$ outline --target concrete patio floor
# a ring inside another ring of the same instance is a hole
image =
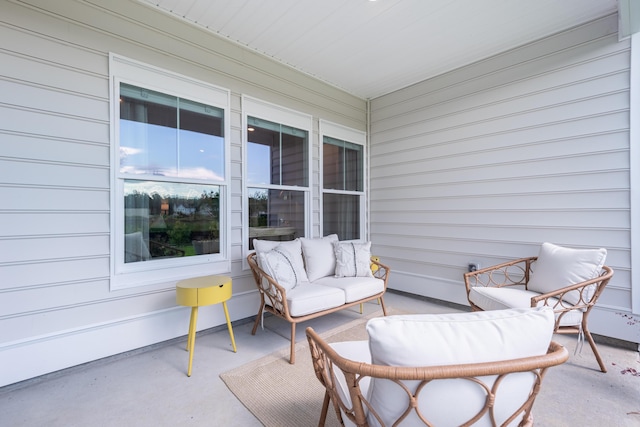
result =
[[[252,319],[233,323],[238,352],[232,352],[228,333],[225,326],[202,332],[197,335],[192,377],[187,377],[186,337],[86,364],[19,383],[0,388],[0,426],[175,426],[182,425],[205,426],[237,426],[248,427],[261,425],[253,415],[240,403],[219,378],[219,374],[288,346],[289,325],[279,319],[267,318],[270,326],[251,336]],[[605,374],[600,372],[589,346],[585,345],[580,354],[574,354],[576,339],[572,336],[556,336],[555,339],[567,347],[571,355],[561,369],[552,368],[548,373],[534,407],[535,426],[640,426],[640,365],[637,353],[631,349],[600,342],[599,347],[609,371]],[[385,298],[387,306],[415,313],[444,313],[465,310],[464,307],[443,304],[390,291]],[[297,329],[297,342],[304,339],[304,329],[311,325],[317,332],[324,332],[361,316],[356,310],[346,310],[301,324]],[[370,313],[380,308],[375,304],[366,304],[364,313]]]

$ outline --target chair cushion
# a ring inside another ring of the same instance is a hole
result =
[[[433,315],[413,315],[391,316],[373,319],[368,322],[366,328],[369,335],[372,363],[393,366],[413,366],[446,365],[497,361],[545,354],[551,340],[554,327],[553,311],[546,307],[477,312]],[[420,409],[434,425],[458,425],[472,416],[484,405],[486,394],[475,383],[459,379],[430,382],[419,396],[418,403]],[[382,379],[373,379],[370,389],[370,401],[385,423],[389,424],[396,420],[407,407],[409,400],[398,384]],[[530,372],[509,375],[508,386],[497,395],[495,412],[499,425],[526,400],[534,378]],[[413,393],[417,390],[418,381],[403,381],[404,385]],[[405,421],[409,426],[413,422],[419,424],[415,413],[411,413]],[[478,425],[491,425],[486,414]],[[378,425],[376,420],[369,416],[370,425]],[[516,420],[510,425],[517,425],[520,420]]]
[[[338,241],[337,233],[320,238],[300,238],[306,271],[308,280],[312,282],[320,278],[335,275],[336,260],[333,245],[333,243]]]
[[[596,249],[575,249],[558,246],[550,243],[542,243],[537,261],[533,265],[528,284],[528,289],[542,294],[554,291],[567,286],[596,278],[600,275],[608,252],[604,248]],[[564,295],[563,299],[572,304],[579,303],[580,296],[578,291],[573,291]],[[595,284],[587,288],[586,300],[590,300],[596,288]]]
[[[362,243],[350,242],[334,242],[334,249],[336,261],[335,272],[335,277],[373,277],[371,266],[371,242]]]
[[[333,343],[328,344],[342,357],[357,362],[371,364],[371,355],[369,349],[369,344],[367,340],[362,341],[349,341]],[[339,395],[347,407],[351,407],[351,399],[349,389],[344,375],[340,369],[336,367],[334,371],[335,372],[336,388]],[[367,396],[371,380],[371,377],[363,377],[359,383],[361,393],[365,396]],[[343,420],[346,426],[355,425],[344,415]]]
[[[345,304],[345,293],[340,289],[305,282],[297,286],[287,293],[287,301],[290,315],[295,317],[302,316],[313,313],[340,306]]]
[[[347,303],[355,301],[380,293],[384,290],[384,280],[371,277],[341,277],[327,276],[329,277],[320,278],[312,283],[340,289],[345,293],[345,299]]]
[[[469,295],[469,300],[477,306],[486,311],[493,310],[501,310],[515,308],[526,308],[531,306],[531,298],[539,295],[539,293],[513,287],[504,287],[500,288],[476,286],[471,288]],[[576,309],[565,313],[561,319],[559,326],[576,326],[580,324],[582,320],[582,311]],[[559,300],[551,297],[548,301],[549,306],[553,307]]]

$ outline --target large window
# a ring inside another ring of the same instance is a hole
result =
[[[281,109],[250,98],[245,98],[246,150],[246,201],[247,229],[246,249],[253,250],[253,239],[260,239],[282,241],[303,237],[307,234],[309,205],[310,178],[309,153],[310,118],[305,115]]]
[[[337,234],[341,240],[359,240],[364,238],[364,154],[364,144],[328,136],[329,132],[349,138],[359,142],[364,140],[364,136],[357,133],[353,135],[334,125],[323,123],[322,165],[323,189],[323,235]]]
[[[114,219],[113,254],[114,288],[124,287],[192,275],[217,272],[214,261],[223,261],[227,255],[225,249],[227,174],[227,155],[225,109],[228,93],[216,88],[210,88],[211,100],[202,94],[202,83],[143,67],[138,70],[118,66],[127,59],[116,57],[112,61],[114,71],[113,90],[118,103],[114,110],[114,176],[113,215]]]

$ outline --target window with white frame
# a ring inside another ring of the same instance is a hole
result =
[[[337,234],[340,240],[360,240],[364,238],[365,184],[364,180],[365,168],[364,144],[366,140],[364,133],[327,122],[321,121],[322,145],[322,213],[323,235]]]
[[[112,91],[113,144],[112,241],[112,289],[165,282],[190,276],[228,271],[226,240],[228,177],[227,111],[230,92],[216,87],[124,58],[112,54],[110,64]]]
[[[246,173],[245,209],[247,238],[244,243],[247,250],[253,250],[253,239],[281,241],[292,240],[306,235],[309,225],[310,207],[310,148],[311,116],[289,110],[248,97],[243,97],[243,111],[245,127],[246,155],[245,159]]]

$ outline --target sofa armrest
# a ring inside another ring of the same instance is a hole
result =
[[[390,268],[386,265],[380,262],[378,257],[371,257],[371,262],[373,277],[384,280],[384,286],[385,292],[387,287],[388,279],[390,272]]]
[[[290,317],[287,303],[286,290],[274,279],[258,266],[257,261],[257,257],[255,252],[248,255],[247,259],[262,300],[262,304],[265,304],[271,307],[275,312],[290,321]]]

